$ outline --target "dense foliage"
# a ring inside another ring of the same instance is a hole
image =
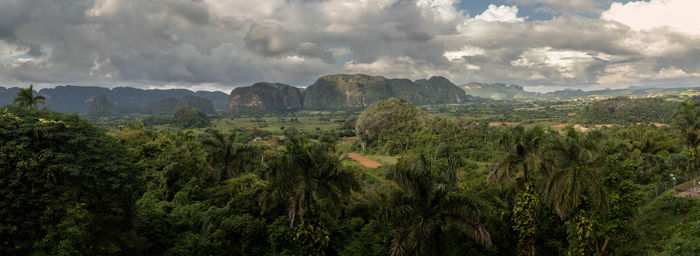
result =
[[[659,123],[668,123],[671,119],[677,105],[678,104],[658,98],[646,99],[632,99],[628,97],[616,97],[608,99],[594,102],[585,107],[577,116],[577,121],[583,124],[633,124],[641,122],[644,123],[654,122]]]
[[[0,171],[0,246],[2,254],[139,255],[697,255],[700,213],[698,200],[674,196],[672,187],[696,176],[700,105],[687,103],[674,110],[672,127],[637,125],[603,128],[582,132],[570,126],[559,130],[537,126],[491,126],[464,113],[477,113],[490,106],[484,113],[508,113],[514,108],[485,102],[478,110],[447,106],[445,111],[431,107],[421,110],[400,99],[390,99],[374,104],[356,119],[349,113],[314,112],[236,117],[214,117],[216,124],[245,119],[254,126],[232,125],[230,131],[214,125],[204,129],[176,129],[129,124],[129,118],[115,122],[108,134],[76,116],[57,114],[49,111],[14,107],[0,108]],[[535,109],[533,118],[548,114],[566,117],[568,109],[549,108],[559,103],[518,103]],[[376,169],[366,168],[348,158],[351,150],[376,160],[396,159]],[[328,125],[327,131],[308,129],[310,120]],[[354,128],[365,147],[353,143]],[[456,119],[443,118],[452,114],[461,115]],[[152,117],[149,122],[157,123],[161,117]]]
[[[415,146],[409,139],[410,134],[420,129],[421,124],[426,121],[427,116],[423,111],[401,98],[392,98],[386,100],[380,101],[372,105],[360,115],[357,121],[356,130],[363,148],[372,148],[377,146],[381,146],[384,152],[393,153],[404,151],[409,147]]]
[[[28,110],[16,107],[0,108],[0,242],[0,254],[15,255],[35,253],[56,255],[89,254],[115,254],[130,246],[133,241],[132,219],[135,200],[142,188],[137,170],[129,162],[124,148],[113,138],[100,129],[74,115],[59,114],[45,110]]]

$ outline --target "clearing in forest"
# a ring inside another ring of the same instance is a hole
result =
[[[358,154],[353,152],[354,153],[349,153],[347,154],[348,156],[362,165],[369,168],[377,168],[381,166],[381,164],[377,162],[366,158]]]

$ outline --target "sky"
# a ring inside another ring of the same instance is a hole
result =
[[[443,75],[457,84],[472,82],[519,84],[533,91],[549,91],[566,88],[598,89],[656,85],[671,86],[700,86],[700,0],[658,0],[636,1],[600,0],[254,0],[0,0],[0,86],[26,86],[31,83],[40,88],[62,85],[132,86],[142,88],[180,88],[229,91],[233,88],[263,81],[308,86],[320,76],[339,73],[360,73],[396,78],[419,79]]]

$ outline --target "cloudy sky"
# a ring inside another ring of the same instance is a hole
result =
[[[43,87],[66,84],[160,88],[174,87],[228,91],[232,88],[260,81],[281,82],[301,86],[309,85],[319,76],[336,73],[359,73],[416,79],[440,74],[459,84],[473,81],[523,84],[530,90],[545,91],[564,88],[619,88],[631,85],[700,85],[700,0],[660,0],[638,1],[605,0],[214,0],[0,0],[0,86],[25,86],[30,83]]]

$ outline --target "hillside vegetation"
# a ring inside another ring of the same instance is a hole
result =
[[[419,80],[415,82],[405,79],[389,79],[379,76],[371,76],[360,74],[349,75],[345,74],[322,76],[316,82],[305,89],[304,107],[308,109],[360,109],[365,108],[377,101],[392,97],[402,98],[413,104],[419,105],[441,103],[456,103],[467,102],[463,91],[446,79],[441,77],[434,77],[427,80]]]
[[[584,124],[633,124],[641,122],[644,123],[654,122],[659,123],[669,123],[677,106],[677,103],[658,98],[646,99],[632,99],[628,97],[617,97],[593,102],[587,106],[577,114],[577,121]]]

